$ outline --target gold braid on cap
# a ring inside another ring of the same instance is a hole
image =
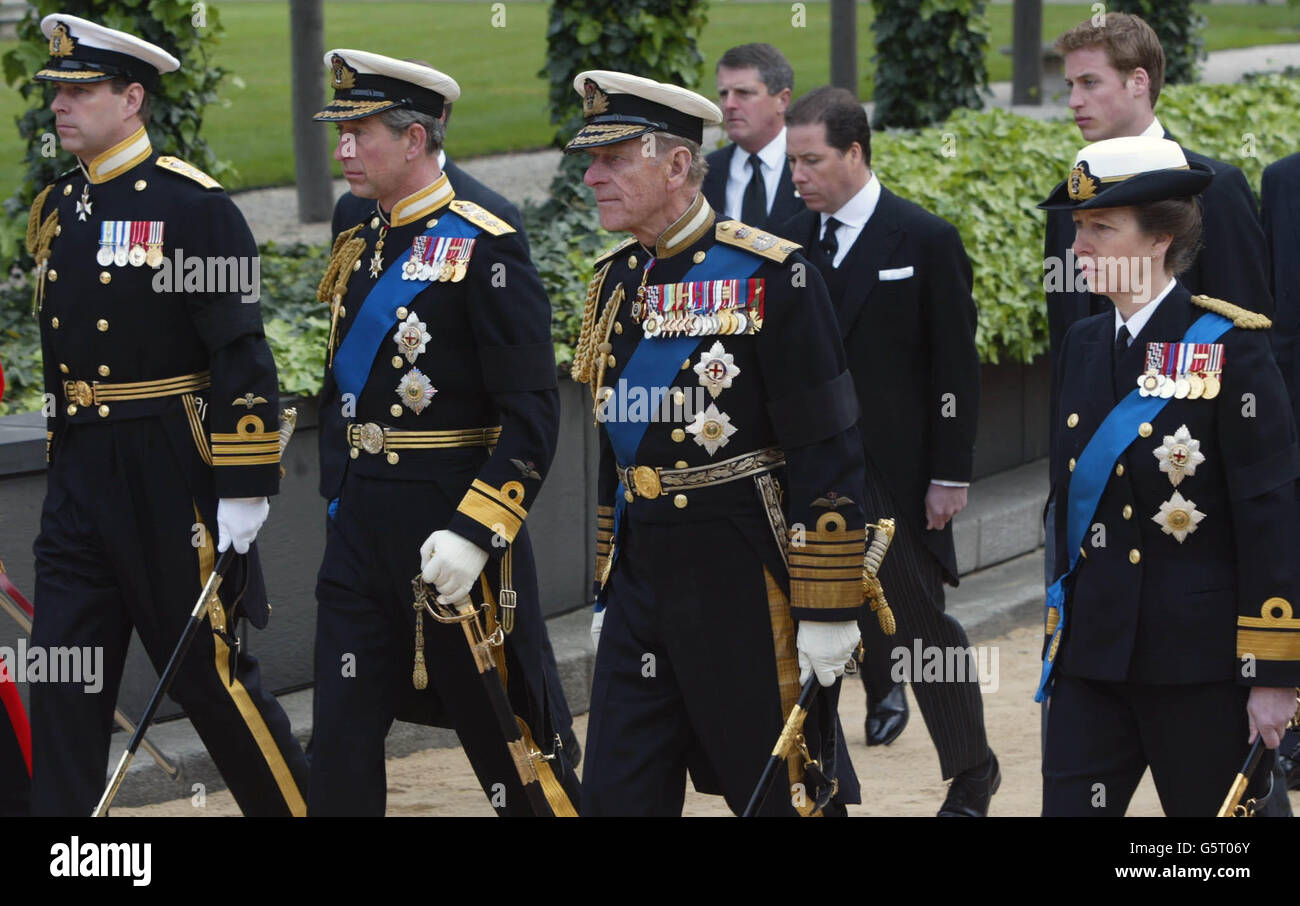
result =
[[[32,305],[33,316],[38,313],[42,305],[45,280],[52,241],[58,228],[58,206],[41,222],[41,215],[44,204],[52,189],[52,185],[42,190],[35,198],[30,211],[26,235],[26,248],[37,264]]]
[[[318,288],[318,301],[331,305],[331,322],[327,353],[330,365],[337,340],[337,327],[343,298],[346,293],[354,266],[365,252],[366,240],[355,236],[363,227],[363,223],[341,233],[335,239],[327,268]]]
[[[605,279],[613,263],[611,260],[596,272],[588,287],[580,333],[574,352],[574,358],[571,369],[571,378],[577,383],[591,383],[594,377],[592,367],[596,345],[601,341],[596,338],[602,335],[596,328],[596,317],[599,306],[599,296]]]

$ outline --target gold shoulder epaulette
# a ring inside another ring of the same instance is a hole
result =
[[[508,223],[475,203],[461,199],[454,199],[450,206],[453,211],[462,217],[493,235],[501,235],[515,232],[514,228]]]
[[[157,158],[155,162],[157,167],[186,177],[198,183],[206,189],[220,189],[221,185],[209,175],[185,161],[175,157],[163,155]]]
[[[778,263],[782,263],[792,254],[800,249],[800,245],[772,234],[747,225],[739,221],[730,220],[717,223],[715,230],[715,236],[718,241],[741,248]]]
[[[630,246],[637,243],[638,240],[634,237],[630,237],[599,255],[594,262],[594,268],[599,269],[601,265],[608,261]]]
[[[1272,322],[1267,316],[1254,312],[1232,303],[1205,295],[1193,295],[1190,300],[1196,305],[1232,320],[1235,326],[1244,329],[1267,329],[1272,327]]]

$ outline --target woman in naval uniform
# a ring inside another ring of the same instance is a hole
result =
[[[1075,323],[1065,337],[1054,384],[1061,424],[1051,463],[1059,505],[1055,528],[1057,580],[1049,592],[1040,700],[1051,696],[1043,763],[1043,815],[1123,815],[1145,768],[1149,766],[1166,815],[1215,815],[1256,734],[1273,750],[1295,708],[1300,672],[1300,620],[1296,612],[1297,479],[1300,457],[1293,414],[1267,339],[1268,319],[1250,310],[1255,299],[1221,300],[1192,295],[1176,278],[1193,260],[1201,239],[1201,209],[1197,197],[1214,175],[1206,164],[1189,163],[1177,143],[1145,136],[1095,142],[1079,152],[1069,176],[1040,207],[1072,212],[1077,234],[1073,246],[1091,291],[1110,297],[1115,309]],[[1268,763],[1255,776],[1266,781]]]

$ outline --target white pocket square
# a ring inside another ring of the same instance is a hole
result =
[[[878,272],[878,278],[882,281],[894,281],[909,278],[914,275],[914,269],[911,265],[906,267],[891,269],[883,269]]]

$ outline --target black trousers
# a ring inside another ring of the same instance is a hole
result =
[[[890,638],[882,632],[877,616],[864,606],[860,624],[866,654],[862,678],[871,699],[879,702],[894,680],[906,675],[938,755],[944,779],[985,762],[989,752],[975,660],[966,654],[966,669],[937,680],[918,681],[920,671],[908,672],[902,668],[911,661],[918,641],[922,649],[934,646],[947,652],[971,647],[962,625],[944,612],[945,602],[942,569],[893,501],[892,495],[873,478],[869,467],[866,491],[868,513],[896,518],[896,533],[878,574],[895,617],[896,633]],[[944,656],[944,663],[953,663],[952,658]]]
[[[32,812],[36,815],[89,815],[104,791],[113,711],[131,633],[134,627],[156,670],[163,671],[216,559],[215,499],[199,496],[184,476],[193,472],[180,458],[197,453],[172,447],[159,418],[68,427],[55,452],[37,540],[35,615],[31,645],[49,651],[64,645],[103,656],[95,682],[77,681],[43,681],[30,684],[33,759]],[[231,668],[230,649],[204,621],[171,688],[171,695],[185,710],[245,815],[305,815],[306,760],[276,699],[262,687],[256,659],[240,653]],[[238,581],[233,578],[222,589],[227,612]]]
[[[606,611],[597,652],[583,778],[583,815],[678,816],[682,811],[688,772],[698,791],[723,795],[734,814],[742,814],[782,727],[787,699],[792,706],[799,690],[795,632],[784,594],[747,537],[726,519],[678,525],[633,524],[623,527],[616,563],[606,590]],[[801,774],[786,773],[776,781],[761,814],[795,815],[801,805]],[[841,732],[837,769],[841,790],[828,815],[860,798]],[[820,738],[820,720],[834,719],[839,683],[818,693],[826,710],[815,710],[805,731],[809,739]]]
[[[483,790],[498,814],[526,816],[533,813],[460,626],[438,624],[426,614],[423,627],[428,688],[417,694],[411,682],[415,648],[412,579],[420,570],[419,547],[431,531],[446,522],[455,505],[437,483],[381,480],[348,474],[327,533],[326,549],[317,582],[316,680],[309,815],[384,815],[386,797],[385,738],[396,715],[439,714],[439,721],[455,729]],[[518,719],[542,751],[553,753],[553,709],[546,702],[551,693],[542,677],[542,622],[526,535],[516,537],[514,573],[518,597],[517,623],[498,662]],[[578,781],[562,753],[537,767],[554,810],[577,805]],[[474,599],[482,602],[485,593],[481,582]]]
[[[1230,682],[1180,685],[1153,685],[1104,682],[1057,674],[1048,712],[1046,746],[1043,765],[1043,816],[1123,816],[1146,768],[1150,768],[1166,816],[1211,817],[1218,811],[1248,751],[1247,688]],[[1248,795],[1263,795],[1272,764],[1273,755],[1267,752]]]

